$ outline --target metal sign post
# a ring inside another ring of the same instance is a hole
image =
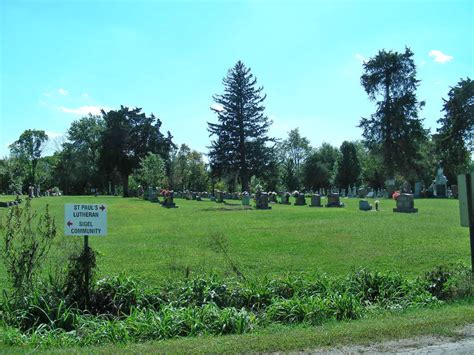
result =
[[[102,236],[107,235],[107,206],[103,204],[65,204],[64,234],[68,236],[84,236],[84,249],[83,253],[84,259],[84,285],[86,296],[86,307],[88,307],[90,297],[89,293],[90,289],[91,267],[90,260],[91,256],[89,244],[89,235],[93,235]]]
[[[467,227],[469,228],[470,240],[471,264],[471,272],[474,279],[474,173],[470,174],[466,174],[458,175],[459,197],[460,214],[461,222],[461,226]]]

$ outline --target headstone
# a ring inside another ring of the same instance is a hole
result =
[[[366,188],[362,187],[358,189],[358,197],[361,198],[366,198],[367,196],[367,192]]]
[[[245,206],[249,206],[250,204],[250,197],[249,193],[245,191],[242,195],[242,205]]]
[[[448,192],[447,185],[447,181],[448,181],[446,177],[443,173],[443,168],[439,166],[437,173],[436,179],[434,180],[435,186],[435,195],[438,197],[447,197],[447,190]]]
[[[179,207],[174,203],[174,191],[172,190],[168,191],[164,191],[163,193],[164,197],[164,200],[162,204],[162,207],[169,208],[175,208]]]
[[[283,192],[281,195],[281,202],[279,203],[283,204],[287,204],[286,205],[290,204],[289,197],[290,199],[291,194],[288,192]]]
[[[371,192],[368,192],[366,197],[369,198],[374,198],[375,196],[375,192],[373,191],[369,191]]]
[[[417,198],[421,197],[422,195],[423,183],[421,182],[416,182],[415,184],[414,193],[414,197]]]
[[[328,195],[328,202],[326,205],[326,207],[344,207],[344,205],[341,201],[340,203],[340,197],[338,193],[332,193]]]
[[[414,198],[413,194],[401,193],[396,200],[396,205],[397,207],[393,209],[393,212],[411,213],[415,213],[418,212],[418,208],[414,208]]]
[[[272,208],[268,205],[269,203],[268,195],[266,192],[262,192],[258,191],[256,194],[256,208],[259,209],[270,209]]]
[[[324,207],[321,204],[321,196],[318,194],[313,194],[311,197],[311,202],[310,207]]]
[[[372,210],[372,204],[371,206],[367,200],[360,200],[359,203],[359,210],[365,211],[369,211]]]
[[[151,190],[151,194],[149,196],[149,201],[153,203],[159,203],[159,198],[158,193],[156,189],[152,188]]]
[[[34,190],[33,186],[29,186],[28,189],[28,196],[30,199],[34,197]]]
[[[216,190],[215,193],[215,201],[218,203],[224,203],[224,192],[219,190]]]
[[[306,205],[306,203],[305,194],[297,191],[296,190],[294,194],[295,198],[295,201],[294,205],[301,206]]]

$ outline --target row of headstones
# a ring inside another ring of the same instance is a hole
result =
[[[268,203],[277,203],[276,198],[274,201],[272,196],[277,196],[270,193],[264,192],[258,192],[255,194],[256,208],[259,209],[271,209]],[[328,196],[328,203],[324,206],[329,207],[344,207],[344,203],[340,202],[340,197],[338,193],[330,193]],[[304,193],[296,192],[293,195],[295,198],[294,206],[302,206],[307,205],[306,201],[306,197]],[[324,207],[321,203],[321,195],[317,194],[313,194],[311,197],[310,207]],[[280,204],[290,205],[289,197],[291,197],[291,194],[287,192],[281,195]],[[248,195],[246,199],[242,198],[242,205],[250,205],[250,198]]]
[[[402,193],[396,198],[396,208],[393,209],[394,212],[409,213],[414,213],[418,212],[418,208],[414,208],[414,198],[413,194]],[[256,194],[256,209],[270,209],[268,195],[266,192],[261,192]],[[344,203],[340,202],[340,197],[338,193],[331,193],[328,197],[328,203],[324,206],[329,207],[344,207]],[[317,194],[313,194],[311,197],[311,202],[310,207],[323,207],[321,203],[321,195]],[[295,196],[295,201],[294,205],[298,205],[301,206],[306,205],[306,197],[304,193],[297,193]],[[359,200],[359,209],[365,211],[370,211],[374,207],[366,200]],[[281,204],[290,204],[289,200],[290,194],[286,193],[282,195]],[[250,200],[249,198],[241,201],[243,205],[249,205]],[[375,210],[379,211],[379,202],[375,200]]]
[[[16,206],[22,203],[22,199],[21,199],[17,197],[17,199],[13,201],[1,202],[0,203],[0,207],[9,207]]]

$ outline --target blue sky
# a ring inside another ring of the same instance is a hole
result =
[[[222,79],[238,59],[250,67],[267,94],[266,113],[274,121],[270,134],[282,139],[295,127],[317,147],[324,141],[338,146],[345,140],[361,140],[361,131],[357,126],[361,116],[370,115],[375,109],[360,85],[363,59],[372,57],[381,49],[401,51],[407,46],[414,52],[420,81],[418,98],[427,102],[421,114],[426,128],[435,131],[443,99],[460,78],[473,77],[474,1],[204,1],[93,1],[79,0],[45,1],[0,0],[0,157],[8,154],[8,146],[27,128],[43,129],[58,142],[73,121],[90,112],[98,112],[99,108],[113,109],[123,105],[142,107],[145,113],[153,113],[163,121],[163,130],[170,130],[177,144],[185,143],[197,151],[206,152],[209,141],[206,122],[217,120],[210,108],[213,94],[223,92]],[[56,143],[50,142],[48,150],[52,152]]]

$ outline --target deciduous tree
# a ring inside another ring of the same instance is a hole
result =
[[[138,167],[140,160],[150,152],[160,155],[164,160],[168,160],[170,150],[173,145],[171,133],[166,138],[160,131],[161,121],[153,115],[149,116],[141,112],[141,108],[130,109],[127,107],[121,106],[120,110],[112,110],[108,112],[102,111],[102,115],[105,122],[105,128],[101,136],[100,153],[99,163],[101,168],[112,176],[116,171],[120,175],[123,186],[123,196],[128,198],[128,178],[132,171]]]
[[[467,171],[470,163],[472,151],[474,153],[474,81],[469,78],[465,79],[461,79],[457,85],[451,88],[448,94],[448,99],[443,99],[444,103],[443,108],[444,116],[437,121],[441,126],[437,131],[435,140],[438,153],[440,157],[441,163],[445,170],[446,175],[450,181],[455,181],[456,175]]]
[[[27,182],[31,184],[36,184],[36,168],[44,147],[44,143],[49,139],[44,130],[34,130],[28,129],[21,134],[18,140],[13,143],[9,146],[10,150],[12,156],[24,164],[27,168],[28,173]]]

